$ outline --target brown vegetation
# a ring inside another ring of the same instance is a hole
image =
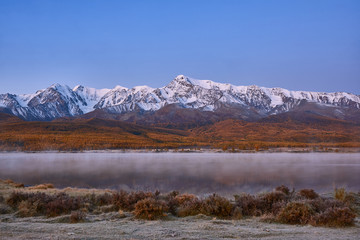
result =
[[[211,216],[213,216],[221,218],[227,218],[231,217],[233,210],[233,206],[228,199],[225,198],[215,194],[212,195],[203,200],[201,208],[201,212],[206,215]]]
[[[110,212],[119,212],[119,216],[125,216],[123,211],[132,212],[135,218],[150,220],[160,219],[170,214],[179,217],[191,216],[200,214],[223,219],[239,219],[249,216],[260,216],[263,221],[272,221],[289,224],[311,224],[315,226],[341,227],[353,225],[356,215],[356,210],[359,206],[360,195],[356,193],[348,193],[344,192],[345,196],[341,201],[336,199],[321,196],[311,189],[303,189],[298,192],[291,191],[285,186],[277,187],[274,191],[257,195],[243,194],[235,196],[235,202],[216,194],[203,198],[190,194],[180,194],[176,191],[166,194],[147,192],[129,192],[121,191],[117,192],[89,193],[70,195],[60,191],[52,191],[55,189],[34,188],[25,188],[20,190],[12,186],[13,192],[9,195],[0,196],[0,214],[7,214],[14,212],[16,216],[21,217],[42,216],[53,217],[69,213],[69,221],[73,223],[84,221],[86,213],[93,214],[98,214]],[[9,186],[15,183],[8,181]]]
[[[85,219],[85,213],[81,211],[72,211],[70,217],[70,223],[76,223],[83,222]]]
[[[300,122],[289,120],[285,122],[247,122],[239,120],[226,120],[202,126],[194,126],[188,129],[170,129],[154,126],[152,127],[112,120],[93,119],[81,119],[65,121],[43,122],[0,122],[0,150],[41,151],[47,150],[76,151],[102,149],[181,149],[185,147],[211,147],[230,152],[245,151],[258,151],[281,147],[312,148],[316,151],[337,151],[333,148],[348,147],[360,147],[360,126],[354,123],[330,120],[323,125],[316,122]]]
[[[54,188],[54,185],[49,183],[45,184],[41,184],[30,187],[29,188],[29,189],[34,190],[45,189],[49,189]]]
[[[354,219],[356,216],[353,211],[347,207],[340,208],[338,207],[334,207],[336,208],[331,208],[327,209],[323,212],[318,214],[312,218],[312,225],[317,226],[339,227],[351,226],[354,222]]]
[[[299,191],[299,195],[302,197],[306,198],[307,199],[314,199],[320,196],[312,189],[303,189]]]
[[[135,206],[134,214],[136,218],[148,220],[153,220],[165,217],[168,210],[166,203],[160,200],[152,198],[147,198],[142,200],[141,200],[136,203]]]
[[[173,209],[174,209],[172,213],[177,216],[180,217],[192,216],[197,215],[201,213],[201,207],[202,203],[200,199],[194,195],[190,194],[185,194],[178,196],[175,198],[175,202],[170,202],[169,200],[169,207]]]
[[[289,202],[279,213],[277,217],[277,220],[282,223],[293,224],[307,224],[310,220],[313,215],[313,211],[309,205],[307,203],[303,202]]]

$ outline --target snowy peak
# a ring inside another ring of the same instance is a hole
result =
[[[290,111],[294,109],[304,101],[321,105],[344,108],[349,108],[359,111],[360,107],[360,96],[348,93],[340,92],[332,93],[301,91],[291,91],[281,88],[273,88],[259,87],[255,85],[247,86],[238,86],[226,83],[220,83],[209,80],[199,80],[182,75],[178,75],[167,85],[161,88],[152,88],[148,86],[138,86],[131,88],[126,88],[118,85],[112,89],[98,89],[77,85],[72,89],[66,85],[54,84],[47,88],[38,91],[34,94],[24,94],[20,95],[8,94],[0,94],[0,108],[4,108],[16,115],[28,120],[49,120],[60,117],[68,117],[81,115],[99,109],[104,109],[109,112],[120,114],[130,112],[137,112],[156,111],[170,104],[175,104],[182,108],[198,109],[202,111],[217,111],[225,106],[240,108],[247,112],[255,113],[264,116]]]
[[[112,90],[110,89],[98,89],[87,87],[85,87],[81,85],[78,85],[71,90],[80,97],[82,104],[79,105],[79,106],[83,113],[87,113],[92,111],[94,110],[94,106],[99,102],[101,98],[109,92]]]

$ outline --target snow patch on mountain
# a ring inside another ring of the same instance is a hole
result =
[[[87,113],[92,111],[94,110],[94,106],[99,102],[102,97],[108,93],[112,89],[98,89],[87,87],[85,87],[81,85],[78,85],[73,88],[73,92],[77,93],[81,98],[83,100],[83,104],[80,104],[80,109],[84,112],[82,113]]]

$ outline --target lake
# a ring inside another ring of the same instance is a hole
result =
[[[360,153],[354,153],[202,153],[132,153],[110,152],[90,152],[86,153],[0,153],[0,179],[9,179],[29,185],[44,183],[52,183],[58,188],[69,187],[102,188],[133,190],[159,190],[163,192],[174,190],[198,194],[206,194],[215,192],[226,195],[242,192],[253,193],[270,190],[282,184],[298,189],[305,188],[312,188],[320,192],[332,191],[336,187],[345,187],[350,190],[360,191]]]

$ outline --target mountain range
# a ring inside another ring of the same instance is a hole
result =
[[[0,95],[0,112],[7,113],[28,121],[50,121],[56,119],[91,118],[95,117],[147,124],[189,124],[197,122],[203,123],[209,121],[214,122],[227,119],[237,119],[249,121],[257,121],[267,117],[290,112],[305,112],[336,119],[360,122],[360,96],[355,94],[340,92],[331,93],[302,91],[291,91],[281,88],[270,88],[253,86],[236,86],[231,84],[219,83],[208,80],[197,80],[180,74],[166,86],[159,88],[153,88],[146,86],[138,86],[131,88],[117,86],[112,89],[97,89],[78,85],[72,89],[65,85],[55,84],[45,89],[39,90],[35,93],[18,95],[8,93]]]

